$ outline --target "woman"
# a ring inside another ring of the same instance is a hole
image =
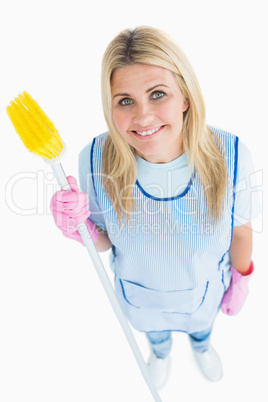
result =
[[[81,151],[79,161],[80,184],[84,193],[88,194],[89,200],[79,191],[74,178],[68,177],[79,203],[74,205],[72,192],[58,192],[53,196],[51,207],[56,223],[67,237],[82,241],[76,226],[91,214],[87,223],[98,251],[103,251],[112,247],[111,263],[115,274],[115,290],[122,308],[131,324],[138,330],[145,332],[151,346],[148,368],[156,387],[163,387],[168,375],[172,342],[171,331],[181,331],[188,334],[195,357],[205,377],[212,381],[221,380],[223,373],[220,358],[210,343],[211,333],[215,319],[221,305],[224,312],[231,314],[240,311],[247,294],[247,283],[253,270],[251,259],[252,247],[252,233],[250,219],[245,216],[251,204],[249,192],[236,197],[235,192],[236,183],[248,172],[253,171],[247,148],[232,134],[206,125],[205,106],[200,87],[190,64],[183,52],[165,33],[149,26],[121,32],[109,45],[103,57],[102,70],[102,90],[103,108],[108,127],[108,133],[98,136]],[[247,218],[235,221],[235,215]],[[59,221],[66,223],[60,226]]]

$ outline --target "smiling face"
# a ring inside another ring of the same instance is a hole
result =
[[[168,70],[161,67],[141,64],[134,64],[117,70],[113,73],[112,80],[112,98],[113,120],[118,130],[124,139],[135,149],[137,154],[151,163],[164,163],[172,161],[183,153],[182,135],[183,113],[188,108],[188,104],[184,99],[181,91],[178,85],[174,74]]]

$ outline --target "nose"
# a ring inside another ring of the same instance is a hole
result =
[[[133,122],[136,126],[143,127],[147,127],[151,124],[153,123],[154,117],[154,113],[151,105],[149,105],[146,103],[139,103],[141,104],[137,104],[135,109],[135,113],[133,117]]]

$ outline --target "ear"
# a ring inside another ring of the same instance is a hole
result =
[[[183,107],[183,112],[184,112],[188,109],[189,105],[189,102],[185,101]]]

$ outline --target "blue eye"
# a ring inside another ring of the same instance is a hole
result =
[[[165,94],[164,92],[160,91],[155,91],[152,95],[153,98],[156,99],[162,98]]]
[[[125,106],[131,105],[133,102],[132,100],[128,98],[123,98],[125,99],[120,100],[119,104]]]

